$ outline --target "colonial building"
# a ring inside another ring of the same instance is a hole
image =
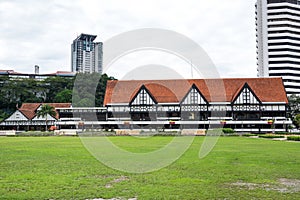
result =
[[[50,127],[55,125],[55,123],[59,118],[59,113],[56,111],[57,114],[54,117],[49,115],[46,117],[39,117],[37,116],[37,112],[41,107],[44,103],[23,103],[21,107],[16,110],[11,116],[2,122],[0,124],[0,128],[8,130],[44,130],[47,122],[47,126]],[[48,103],[48,104],[56,109],[61,108],[67,108],[71,107],[71,103]]]
[[[108,82],[104,103],[107,108],[107,121],[113,121],[120,126],[124,128],[124,124],[129,124],[135,128],[147,126],[153,128],[161,127],[166,128],[176,128],[183,129],[187,128],[208,129],[214,124],[221,124],[225,127],[232,128],[238,131],[265,132],[274,131],[287,131],[287,125],[292,123],[286,118],[286,112],[288,101],[283,83],[281,78],[250,78],[232,79],[202,79],[180,80],[143,80],[120,81],[114,80]]]
[[[114,80],[108,81],[104,101],[104,107],[98,108],[84,108],[72,107],[71,104],[49,104],[55,108],[58,113],[56,117],[48,116],[48,125],[54,125],[60,129],[166,129],[190,129],[205,130],[222,127],[231,128],[238,132],[254,132],[259,133],[287,131],[288,127],[292,122],[286,117],[288,100],[283,83],[282,78],[227,78],[225,79],[153,80],[134,80],[122,81]],[[0,124],[3,127],[24,130],[29,130],[33,127],[40,127],[45,125],[45,119],[37,118],[36,113],[42,104],[23,104],[21,108]]]

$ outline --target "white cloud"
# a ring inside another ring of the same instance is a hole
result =
[[[211,57],[223,77],[256,77],[255,34],[255,12],[254,8],[255,0],[248,1],[242,0],[191,0],[187,1],[175,0],[126,0],[122,1],[118,0],[87,0],[47,1],[29,0],[25,1],[17,0],[1,0],[0,5],[0,68],[12,69],[23,72],[32,72],[35,64],[41,65],[41,72],[52,72],[58,70],[70,70],[70,45],[77,35],[83,32],[98,35],[97,41],[104,41],[117,34],[139,28],[160,28],[173,30],[189,37],[201,45]]]

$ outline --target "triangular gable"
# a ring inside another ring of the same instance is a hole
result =
[[[4,120],[7,121],[28,121],[28,119],[21,111],[17,110],[11,115],[11,116]]]
[[[43,116],[38,117],[36,116],[31,120],[36,121],[46,121],[46,117],[41,117]],[[47,115],[47,121],[56,121],[57,119],[48,114]]]
[[[261,103],[259,99],[247,83],[244,84],[244,85],[235,96],[232,102],[235,104],[259,104]]]
[[[131,100],[130,105],[152,105],[157,104],[156,100],[155,99],[149,91],[143,84],[140,89],[132,99],[132,102]]]
[[[205,98],[196,86],[194,83],[191,88],[184,98],[183,99],[181,103],[181,104],[188,105],[202,105],[207,104],[207,100]]]

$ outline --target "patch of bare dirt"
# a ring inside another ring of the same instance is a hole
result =
[[[278,180],[277,183],[271,184],[266,184],[250,183],[239,181],[238,182],[229,184],[231,186],[237,187],[241,189],[246,189],[250,190],[259,189],[263,189],[267,191],[277,191],[283,193],[291,193],[300,192],[300,180],[294,179],[288,179],[282,178]]]
[[[125,176],[121,176],[121,177],[113,179],[112,181],[108,182],[105,186],[105,188],[112,188],[115,183],[119,183],[120,182],[129,180],[129,178]]]

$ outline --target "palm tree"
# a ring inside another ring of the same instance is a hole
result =
[[[48,120],[47,118],[48,114],[53,117],[57,116],[56,115],[55,108],[47,104],[43,104],[41,107],[41,109],[37,111],[37,117],[42,117],[44,118],[45,116],[46,120],[46,131],[48,130],[47,127]]]

